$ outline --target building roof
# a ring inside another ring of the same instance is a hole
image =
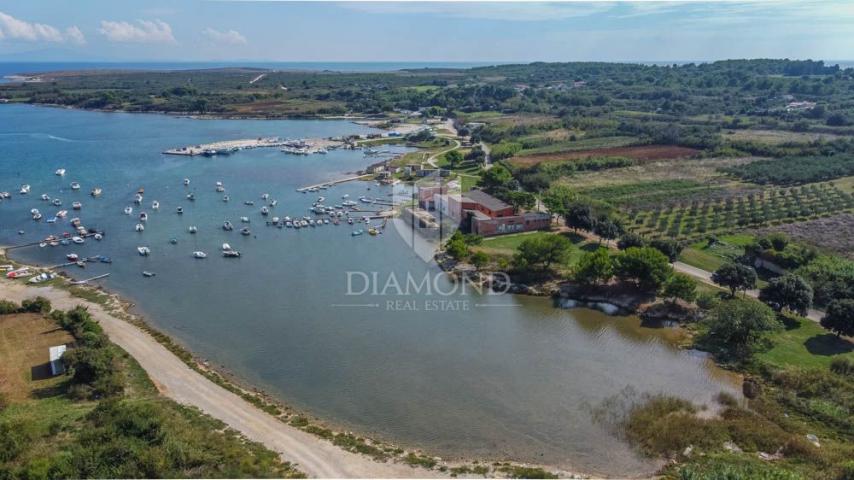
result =
[[[463,201],[469,201],[473,203],[477,203],[485,207],[490,210],[495,211],[505,209],[511,207],[508,204],[480,190],[470,190],[463,195]]]

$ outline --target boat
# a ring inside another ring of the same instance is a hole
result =
[[[269,193],[265,193],[261,195],[261,199],[266,201],[267,200],[269,199],[270,195]]]
[[[197,232],[197,227],[195,226],[189,226],[188,228],[188,232],[192,234],[198,233]]]
[[[349,194],[345,194],[340,198],[345,199],[349,198]]]
[[[363,234],[365,230],[359,229],[351,232],[351,235],[354,236],[358,236]]]
[[[223,182],[221,181],[216,181],[215,184],[216,187],[223,187]]]
[[[240,252],[235,250],[228,250],[222,252],[223,257],[232,258],[236,258],[241,256]]]
[[[254,201],[246,201],[245,200],[244,205],[250,206],[254,206],[255,205]]]
[[[71,182],[70,186],[72,190],[79,190],[81,187],[79,183],[77,182]]]
[[[85,268],[86,267],[86,263],[83,261],[78,261],[74,263],[77,264],[75,265],[81,268]],[[76,282],[72,282],[72,284],[78,284],[85,283],[85,281],[80,281]]]
[[[178,243],[177,239],[173,238],[171,239],[170,240],[170,244],[174,245]]]
[[[190,201],[195,201],[195,197],[194,193],[190,193],[185,197]]]
[[[232,250],[232,247],[227,243],[223,243],[222,245],[222,249],[223,251],[227,251]]]
[[[261,215],[265,216],[269,214],[269,210],[268,207],[264,206],[265,207],[262,207],[260,211]]]
[[[33,283],[33,284],[46,282],[56,277],[53,273],[44,272],[28,280],[28,283]]]
[[[99,197],[102,193],[102,189],[97,187],[95,189],[94,187],[90,193],[91,196],[95,197]]]
[[[183,211],[183,207],[179,206],[178,208],[177,206],[176,213],[179,214],[183,214],[184,210]]]
[[[155,201],[152,202],[151,208],[154,210],[159,210],[160,206],[159,202],[155,200]]]
[[[76,253],[70,253],[66,255],[66,257],[69,261],[74,262],[78,261],[79,257]]]
[[[201,251],[196,251],[194,252],[193,253],[193,257],[197,259],[203,259],[207,257],[207,255],[205,252]]]
[[[138,253],[142,256],[147,256],[150,254],[150,250],[149,247],[143,246],[139,246],[141,247],[137,247],[137,249]]]
[[[24,195],[29,193],[31,188],[30,185],[26,184],[25,184],[21,186],[19,192],[20,194]]]
[[[112,263],[112,259],[109,257],[105,256],[101,256],[100,259],[100,261],[101,263],[110,264]]]
[[[72,208],[75,210],[80,210],[82,207],[82,203],[78,201],[76,201],[72,203]]]
[[[42,214],[38,212],[32,214],[32,218],[34,221],[38,221],[42,219]]]
[[[247,236],[251,234],[251,231],[249,230],[250,229],[245,227],[241,229],[240,233],[245,236]]]
[[[127,215],[131,215],[133,211],[133,208],[130,206],[128,206],[124,208],[124,214]]]
[[[141,212],[139,215],[139,220],[142,222],[147,222],[148,218],[148,214],[145,212]]]
[[[215,190],[220,193],[224,192],[225,190],[226,189],[222,186],[217,186]]]
[[[378,234],[378,230],[374,227],[370,227],[368,230],[368,233],[373,236],[375,236]]]
[[[54,217],[48,218],[46,221],[46,223],[57,223],[55,222],[59,219],[55,216]]]
[[[56,214],[55,216],[58,218],[65,218],[67,215],[67,211],[65,210],[59,210]]]
[[[11,194],[10,193],[6,191],[2,191],[1,193],[0,191],[0,199],[7,199],[11,198]]]
[[[56,198],[52,200],[52,205],[56,206],[60,206],[62,205],[62,201],[60,199]]]
[[[32,274],[27,266],[23,268],[17,269],[10,271],[5,276],[10,279],[14,279],[29,276]]]
[[[244,216],[245,217],[241,217],[240,220],[243,223],[250,223],[250,219],[249,218]]]
[[[60,168],[55,171],[55,175],[58,176],[63,176],[66,174],[66,170],[64,168]]]
[[[40,198],[41,198],[42,201],[50,201],[50,197],[46,194],[42,194]]]
[[[278,204],[278,200],[274,199],[269,204],[270,207],[274,207]]]
[[[184,178],[183,181],[183,185],[185,186],[189,186],[190,184],[190,179],[186,178]]]
[[[352,225],[354,222],[352,218],[348,218],[347,221],[348,224]]]
[[[145,191],[144,188],[145,187],[141,187],[137,190],[137,194],[139,195],[143,195]]]
[[[142,195],[138,193],[134,195],[134,203],[138,205],[142,203],[143,199],[143,195]]]
[[[230,198],[228,195],[224,195],[222,199],[224,203],[225,202],[227,202],[231,199]]]
[[[143,271],[142,274],[143,276],[148,278],[153,277],[157,274],[156,273],[148,271]]]
[[[139,223],[135,225],[135,231],[139,232],[143,232],[145,227],[144,226],[142,223]]]
[[[71,239],[73,243],[78,244],[82,244],[86,241],[81,237],[79,236],[75,236]]]
[[[95,233],[93,237],[95,240],[100,241],[103,239],[103,235],[100,233]]]
[[[222,226],[223,230],[227,231],[231,231],[233,230],[233,226],[230,221],[225,221]]]

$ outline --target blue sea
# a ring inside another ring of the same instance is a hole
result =
[[[701,357],[674,347],[670,330],[644,327],[636,317],[609,317],[596,311],[559,309],[549,299],[457,292],[434,263],[423,261],[391,227],[379,236],[352,236],[348,224],[294,230],[268,227],[259,211],[263,192],[278,200],[272,215],[302,217],[321,194],[332,204],[363,195],[385,197],[390,191],[371,182],[350,182],[313,195],[296,192],[298,187],[343,177],[375,161],[359,151],[332,150],[327,155],[291,156],[272,148],[243,151],[227,156],[185,158],[160,154],[167,148],[214,141],[269,136],[308,138],[371,132],[370,128],[343,121],[299,120],[201,120],[158,115],[94,112],[10,104],[0,106],[0,188],[14,193],[12,199],[0,201],[0,245],[29,243],[71,230],[67,220],[51,224],[30,220],[30,209],[39,208],[47,219],[58,210],[38,198],[44,193],[61,200],[70,217],[79,216],[86,226],[106,231],[105,239],[76,246],[13,249],[13,258],[43,265],[63,264],[67,253],[110,256],[114,263],[65,268],[76,279],[109,273],[102,285],[130,299],[147,320],[205,358],[291,404],[336,425],[451,458],[462,456],[525,461],[611,475],[650,471],[655,467],[590,419],[589,407],[629,387],[639,391],[672,393],[703,403],[722,390],[738,393],[738,387]],[[422,292],[401,295],[383,289],[392,273],[399,279],[430,277],[446,295]],[[225,219],[239,227],[241,216],[249,217],[252,236],[222,230]],[[144,188],[144,201],[131,216],[122,214],[139,188]],[[219,252],[224,241],[243,253],[240,259],[222,258]],[[368,291],[347,281],[353,276],[377,279]],[[144,232],[133,231],[141,207],[150,215]],[[226,204],[215,190],[215,182],[222,181],[232,200]],[[432,301],[458,301],[459,310],[445,308]],[[25,182],[33,187],[29,196],[16,193]],[[150,257],[138,256],[136,246],[149,246]],[[100,199],[87,194],[94,186],[104,189]],[[198,249],[209,254],[203,261],[191,257]],[[84,205],[78,213],[69,208],[75,199]],[[161,202],[159,212],[149,208],[153,200]],[[72,180],[82,184],[79,192],[70,189]],[[67,169],[64,178],[53,174],[58,168]],[[152,279],[142,276],[143,270],[157,273]],[[185,199],[193,191],[196,202]]]

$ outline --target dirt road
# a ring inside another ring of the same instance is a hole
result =
[[[0,298],[17,302],[40,295],[49,299],[56,309],[70,309],[77,305],[85,305],[103,328],[111,340],[136,359],[163,394],[180,403],[193,406],[224,422],[250,439],[263,444],[297,466],[300,470],[313,477],[334,478],[392,478],[438,476],[436,472],[397,463],[379,463],[367,457],[343,450],[326,441],[290,426],[255,407],[191,369],[148,334],[133,325],[110,314],[99,305],[74,297],[64,290],[52,287],[31,287],[2,278],[0,282]]]

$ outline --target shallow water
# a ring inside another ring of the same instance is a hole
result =
[[[447,457],[471,456],[514,459],[613,475],[649,470],[653,465],[590,421],[589,407],[631,385],[639,391],[674,393],[704,403],[721,390],[737,392],[733,383],[701,357],[673,348],[674,330],[643,328],[636,317],[609,317],[596,311],[557,309],[546,299],[458,292],[448,295],[429,293],[348,295],[348,272],[376,272],[380,291],[393,271],[399,281],[437,276],[433,286],[453,290],[436,265],[422,261],[391,228],[384,235],[351,237],[348,225],[295,230],[265,227],[258,211],[264,191],[279,199],[274,215],[302,216],[319,194],[328,197],[328,204],[339,203],[343,194],[382,196],[388,191],[367,182],[351,182],[317,194],[299,194],[294,188],[341,177],[374,161],[355,151],[334,151],[325,156],[294,157],[272,149],[247,151],[220,158],[188,158],[160,155],[165,148],[217,140],[260,136],[317,137],[369,131],[364,127],[341,121],[277,121],[195,120],[153,115],[113,114],[8,105],[0,106],[0,190],[17,191],[21,183],[32,184],[32,194],[0,203],[0,244],[18,244],[70,229],[67,224],[32,223],[28,210],[38,208],[49,217],[57,210],[38,200],[42,192],[63,199],[67,208],[77,198],[85,205],[80,215],[85,225],[107,230],[106,239],[79,247],[25,248],[12,252],[21,261],[60,264],[67,252],[110,255],[115,263],[68,270],[78,278],[111,272],[104,285],[132,299],[156,326],[170,333],[194,351],[290,403],[337,424]],[[131,218],[121,213],[139,187],[145,187],[145,210],[151,215],[143,233],[133,232],[138,206]],[[221,222],[251,216],[253,237],[220,230]],[[218,249],[225,240],[244,254],[240,259],[221,259]],[[224,182],[232,201],[225,205],[213,186],[218,179]],[[361,275],[351,274],[350,292],[362,290]],[[146,259],[136,254],[136,245],[149,245],[153,254]],[[103,198],[93,199],[86,194],[96,184],[104,189]],[[464,311],[430,311],[428,307],[465,307]],[[208,252],[206,261],[190,258],[195,249]],[[155,198],[162,204],[159,213],[147,208]],[[80,192],[69,191],[71,180],[83,184]],[[69,171],[63,179],[52,174],[60,166]],[[198,196],[194,204],[184,199],[189,190]],[[173,213],[178,204],[186,208],[183,217]],[[200,228],[197,235],[187,234],[189,224]],[[143,278],[142,270],[157,272],[155,278]],[[189,189],[180,184],[184,176],[193,180]],[[255,200],[256,207],[243,206],[243,200]]]

